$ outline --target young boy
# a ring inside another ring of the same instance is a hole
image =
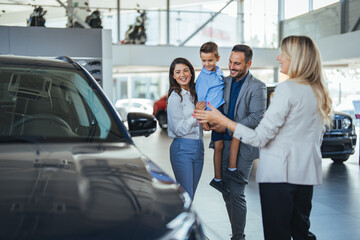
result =
[[[221,107],[224,104],[223,93],[224,84],[223,79],[223,72],[216,65],[220,58],[218,51],[218,46],[213,42],[207,42],[200,47],[200,56],[203,67],[196,81],[196,90],[198,101],[210,102],[213,106],[217,108],[222,112]],[[213,155],[215,176],[209,184],[224,194],[229,194],[230,191],[226,183],[222,179],[221,169],[222,153],[224,146],[224,137],[223,133],[219,133],[212,131],[211,139],[214,143],[214,157]],[[240,183],[244,183],[246,181],[238,171],[236,166],[237,160],[237,156],[240,142],[241,141],[233,137],[230,148],[230,156],[228,169],[224,172],[228,177]],[[212,123],[202,125],[204,129],[210,129]],[[206,110],[211,110],[207,106]]]

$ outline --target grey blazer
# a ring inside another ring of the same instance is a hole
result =
[[[234,118],[235,122],[240,123],[252,129],[256,128],[263,116],[266,109],[266,104],[267,94],[266,85],[261,81],[257,79],[249,72],[244,82],[237,99],[235,107],[235,114]],[[239,149],[238,160],[240,157],[249,161],[253,160],[259,157],[259,150],[257,147],[253,147],[245,143],[241,143]],[[228,109],[229,105],[231,89],[232,77],[229,76],[224,78],[225,85],[224,90],[224,97],[225,103],[223,106],[224,113],[228,114]]]

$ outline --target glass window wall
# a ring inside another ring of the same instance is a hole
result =
[[[359,123],[360,121],[355,119],[355,114],[359,114],[360,112],[356,112],[355,108],[355,104],[360,102],[360,88],[354,86],[359,86],[360,80],[360,68],[337,68],[324,68],[324,72],[328,86],[330,97],[332,98],[334,110],[347,113],[353,118],[353,120],[359,128]]]
[[[313,0],[313,10],[315,10],[320,8],[325,7],[329,5],[340,1],[338,0]]]
[[[114,86],[113,103],[120,99],[142,98],[146,99],[155,100],[159,99],[161,96],[165,95],[168,89],[168,72],[162,73],[145,73],[123,74],[114,74]]]
[[[277,48],[278,44],[278,0],[254,0],[250,1],[244,1],[244,17],[245,43],[249,44],[253,47],[273,48]]]
[[[311,10],[315,10],[329,5],[340,1],[338,0],[311,0],[313,1],[304,0],[300,1],[296,0],[284,0],[284,5],[285,3],[284,10],[284,15],[285,19],[293,18],[294,17],[307,13]],[[310,5],[312,1],[312,6],[310,6]]]
[[[203,43],[209,41],[215,41],[219,46],[226,47],[233,46],[234,44],[242,41],[238,35],[237,27],[239,22],[243,22],[244,42],[254,47],[259,47],[272,48],[277,47],[278,41],[278,0],[245,0],[242,12],[237,13],[238,10],[237,1],[232,2],[207,24],[200,30],[198,29],[229,2],[226,0],[212,2],[201,2],[183,6],[171,6],[170,11],[170,45],[178,45],[182,44],[194,33],[199,30],[194,36],[185,43],[186,46],[199,46]],[[146,30],[147,38],[146,45],[162,45],[166,44],[166,10],[147,10]],[[134,10],[122,10],[120,18],[120,40],[125,39],[125,34],[130,25],[134,24],[139,13]],[[113,42],[117,43],[117,18],[116,11],[102,11],[104,29],[112,29]]]
[[[172,7],[170,17],[170,43],[173,45],[180,45],[194,33],[205,23],[209,20],[221,9],[226,5],[228,1],[217,1],[216,3],[212,2],[208,3],[199,3],[184,7]],[[225,8],[222,12],[215,17],[189,40],[185,45],[188,46],[199,46],[205,42],[212,41],[216,42],[220,46],[231,46],[237,41],[236,36],[236,2],[233,2]]]
[[[169,86],[168,72],[161,72],[157,73],[142,73],[120,74],[114,74],[114,83],[113,102],[117,102],[117,100],[123,99],[142,98],[149,99],[155,101],[166,94],[168,90]],[[274,69],[250,69],[250,72],[256,77],[265,83],[271,85],[274,81]],[[224,76],[229,76],[229,69],[222,69],[224,73]],[[199,76],[200,70],[195,71],[195,79]]]
[[[237,7],[240,1],[233,1],[217,16],[211,21],[192,38],[185,44],[189,46],[197,46],[206,41],[215,41],[221,46],[230,46],[237,42],[241,42],[237,29],[238,23],[243,22],[244,41],[254,47],[264,47],[269,48],[277,46],[278,33],[278,0],[244,0],[242,9]],[[170,0],[170,44],[175,45],[179,45],[229,2],[229,0],[209,1],[204,0],[199,2],[195,1],[191,3],[179,3],[173,4]],[[147,39],[146,44],[151,45],[158,45],[167,44],[166,39],[167,32],[166,19],[166,0],[161,3],[155,1],[153,6],[149,7],[149,3],[143,3],[140,7],[146,8],[147,19],[146,24]],[[117,12],[116,1],[113,2],[99,3],[95,1],[89,1],[89,13],[97,9],[101,12],[102,24],[105,29],[111,29],[114,43],[118,42]],[[315,10],[339,2],[339,0],[314,0],[310,1],[306,0],[301,1],[295,0],[284,0],[284,13],[285,19],[291,18],[306,13],[311,9]],[[14,5],[4,5],[5,13],[0,13],[0,25],[15,26],[26,26],[26,20],[32,12],[34,7],[26,4]],[[67,19],[65,9],[58,4],[55,0],[47,1],[47,4],[42,7],[48,12],[45,16],[46,22],[45,27],[66,27]],[[134,24],[139,13],[135,9],[134,3],[131,8],[125,8],[128,4],[123,4],[120,14],[120,41],[125,39],[125,33],[129,28],[130,25]],[[313,6],[308,6],[312,2]],[[20,15],[25,17],[19,18]],[[18,13],[20,10],[22,14]]]
[[[285,19],[287,19],[295,17],[306,13],[309,12],[309,1],[305,0],[300,1],[296,0],[285,0],[285,5],[284,7],[285,11],[284,15]]]

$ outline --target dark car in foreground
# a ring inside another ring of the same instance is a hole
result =
[[[324,158],[331,158],[335,162],[343,162],[347,160],[355,151],[357,137],[355,129],[355,125],[351,117],[345,113],[339,112],[334,112],[332,123],[330,129],[327,128],[323,138],[321,149],[323,159]],[[166,114],[167,100],[167,96],[165,95],[154,103],[154,111],[153,115],[157,118],[160,128],[167,129],[167,118]],[[267,86],[267,106],[269,106],[272,94],[274,91],[276,86]]]
[[[128,113],[129,131],[125,128],[116,110],[109,101],[100,87],[87,71],[67,57],[65,61],[22,57],[0,56],[0,239],[92,239],[194,239],[204,239],[201,225],[196,215],[191,208],[191,201],[187,193],[151,161],[139,152],[132,140],[131,136],[147,136],[155,131],[156,127],[155,117],[141,113]]]

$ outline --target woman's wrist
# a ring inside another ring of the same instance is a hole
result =
[[[234,132],[236,128],[236,123],[233,121],[227,118],[226,117],[226,122],[224,126],[232,132]]]

